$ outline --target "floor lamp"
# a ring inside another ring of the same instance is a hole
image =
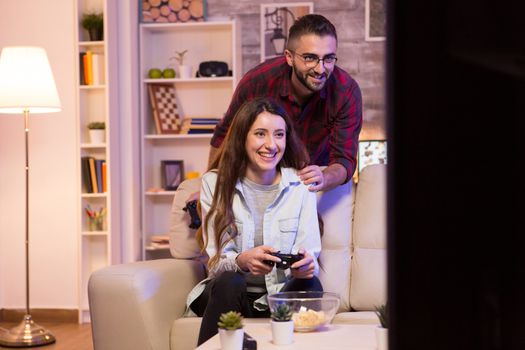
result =
[[[61,110],[60,102],[53,76],[45,50],[37,47],[5,47],[0,54],[0,114],[24,114],[25,140],[25,231],[26,302],[26,310],[24,318],[19,325],[0,334],[0,345],[12,347],[26,347],[39,346],[54,343],[56,339],[49,331],[35,323],[32,319],[30,311],[29,256],[29,171],[28,155],[29,114],[57,112]]]

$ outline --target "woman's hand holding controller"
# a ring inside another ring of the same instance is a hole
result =
[[[266,260],[270,260],[278,263],[280,259],[267,253],[275,252],[276,250],[272,247],[261,245],[263,246],[258,246],[240,253],[236,258],[236,262],[239,267],[244,271],[248,271],[254,275],[266,275],[272,271],[273,267],[264,262]]]
[[[314,277],[315,266],[313,258],[307,251],[302,248],[297,252],[304,255],[303,259],[292,264],[290,270],[293,277],[298,278],[306,279]]]

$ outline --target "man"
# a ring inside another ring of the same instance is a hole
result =
[[[271,97],[284,108],[294,121],[296,130],[307,148],[313,165],[308,166],[299,172],[300,179],[313,191],[328,190],[346,182],[352,177],[356,166],[356,155],[358,147],[358,138],[362,123],[362,104],[360,88],[352,77],[336,65],[337,34],[334,25],[323,16],[316,14],[309,14],[298,19],[290,29],[285,56],[267,60],[246,73],[237,87],[229,107],[222,121],[216,128],[211,142],[210,161],[214,156],[223,139],[236,112],[243,102],[259,96]],[[319,166],[327,166],[323,171]]]

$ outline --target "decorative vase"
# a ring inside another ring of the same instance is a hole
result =
[[[221,347],[222,350],[242,350],[243,345],[244,329],[240,328],[241,329],[233,330],[219,329],[219,332]]]
[[[271,320],[272,340],[275,345],[288,345],[293,343],[294,324],[293,320],[285,321],[277,321]]]
[[[381,326],[379,326],[375,329],[377,345],[377,350],[388,350],[388,329]]]
[[[103,129],[89,129],[89,134],[90,142],[93,144],[101,144],[105,142],[105,130]]]
[[[103,32],[101,29],[97,28],[92,28],[88,30],[90,41],[98,41],[103,40]]]
[[[192,74],[192,66],[190,65],[180,65],[179,68],[179,77],[183,79],[188,79],[193,77]]]

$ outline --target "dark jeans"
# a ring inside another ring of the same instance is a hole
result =
[[[253,308],[253,302],[263,295],[259,293],[251,293],[246,291],[246,282],[244,276],[239,273],[231,271],[225,271],[207,284],[204,291],[190,306],[193,311],[199,316],[203,317],[199,333],[198,346],[219,332],[217,324],[221,314],[230,311],[236,311],[241,313],[244,317],[253,318],[270,317],[270,310],[260,311]],[[284,285],[281,291],[323,291],[322,286],[318,278],[314,276],[312,279],[297,279],[293,278]]]

